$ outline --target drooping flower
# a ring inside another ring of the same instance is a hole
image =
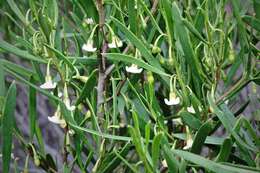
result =
[[[40,88],[45,89],[52,89],[56,88],[57,84],[57,83],[52,81],[52,78],[50,74],[50,66],[51,58],[48,62],[47,67],[45,79],[45,83],[41,85],[40,84]]]
[[[63,95],[63,93],[59,91],[58,93],[58,97],[61,98]]]
[[[225,104],[228,104],[229,102],[228,98],[227,100],[224,101]]]
[[[61,117],[60,107],[59,105],[53,116],[49,117],[51,116],[48,116],[48,120],[53,123],[58,124],[63,128],[67,127],[65,126],[67,125],[65,120]]]
[[[76,107],[72,105],[71,105],[69,97],[67,88],[67,84],[65,82],[64,89],[64,97],[63,101],[67,109],[71,111],[74,111]]]
[[[185,150],[186,150],[192,147],[193,141],[193,139],[192,138],[188,138],[186,142],[186,145],[182,148]]]
[[[112,38],[112,42],[108,44],[109,49],[110,48],[113,48],[122,47],[123,45],[122,41],[116,36],[113,36]]]
[[[170,105],[168,106],[174,105],[178,105],[180,102],[180,98],[177,96],[176,96],[175,92],[171,91],[173,92],[170,92],[169,97],[169,101],[166,97],[164,100],[165,104]]]
[[[71,129],[68,131],[69,135],[73,136],[75,133],[76,132],[72,129]]]
[[[64,99],[64,103],[67,109],[71,111],[74,111],[76,107],[75,106],[70,104],[70,100],[67,98],[68,99]]]
[[[83,50],[89,52],[94,52],[98,49],[94,47],[93,40],[91,39],[89,39],[86,44],[83,44],[82,49]]]
[[[92,18],[89,18],[85,19],[86,24],[94,24],[94,22]]]
[[[136,74],[141,73],[143,69],[142,68],[138,68],[138,66],[134,64],[133,64],[129,67],[130,66],[126,66],[126,71],[130,73]]]
[[[186,136],[187,134],[186,145],[182,148],[185,150],[190,149],[192,146],[193,142],[192,135],[191,134],[188,126],[186,126]]]
[[[45,78],[45,83],[41,85],[40,84],[40,88],[45,89],[52,89],[56,88],[57,84],[56,82],[53,82],[51,76],[47,75]]]
[[[196,113],[194,108],[191,104],[191,106],[187,107],[187,111],[190,113],[195,114]]]

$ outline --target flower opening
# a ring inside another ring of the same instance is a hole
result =
[[[127,72],[136,74],[141,73],[143,69],[142,68],[138,68],[138,66],[134,64],[133,64],[129,67],[130,66],[126,66],[126,70]]]

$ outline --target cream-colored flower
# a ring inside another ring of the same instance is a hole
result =
[[[60,99],[63,95],[63,93],[62,92],[58,92],[58,96]]]
[[[47,75],[45,78],[45,83],[41,85],[40,84],[40,88],[45,89],[52,89],[56,88],[57,84],[56,82],[53,82],[51,76]]]
[[[67,124],[66,125],[66,121],[62,118],[61,117],[60,107],[58,106],[57,110],[56,111],[53,116],[49,117],[51,116],[48,116],[48,120],[53,123],[58,124],[63,128],[65,128]]]
[[[191,148],[193,143],[193,139],[192,138],[188,138],[186,142],[186,145],[182,148],[185,150],[190,149]]]
[[[76,132],[72,129],[71,129],[68,131],[69,135],[73,136],[75,133]]]
[[[87,18],[86,20],[85,18],[85,23],[88,24],[94,24],[94,20],[91,18]]]
[[[190,113],[195,114],[196,113],[194,108],[191,104],[191,106],[187,107],[187,111]]]
[[[162,162],[162,166],[166,168],[168,168],[168,166],[166,161],[165,158]]]
[[[170,92],[169,99],[169,101],[166,97],[164,100],[165,104],[170,105],[168,106],[174,105],[178,105],[180,102],[180,98],[176,96],[175,92]]]
[[[227,101],[226,99],[224,103],[226,104],[230,103],[229,102],[228,98]]]
[[[95,48],[93,44],[93,40],[88,40],[86,44],[83,44],[82,49],[83,50],[89,52],[94,52],[98,49],[96,48]]]
[[[76,107],[75,106],[70,104],[70,101],[71,100],[68,99],[64,100],[64,101],[66,108],[70,111],[74,111]]]
[[[193,141],[192,136],[190,130],[188,126],[184,126],[186,127],[186,136],[187,134],[186,141],[186,145],[182,148],[185,150],[190,149],[192,147]]]
[[[112,42],[108,44],[109,49],[110,48],[113,48],[122,47],[123,45],[122,41],[117,37],[115,36],[112,37]]]
[[[181,118],[178,118],[171,120],[177,124],[183,125],[183,123]]]
[[[134,64],[133,64],[129,67],[130,66],[126,66],[126,70],[127,72],[136,74],[141,73],[143,69],[142,68],[138,68],[138,66]]]
[[[76,107],[71,105],[69,96],[68,91],[67,85],[65,82],[64,87],[64,91],[63,95],[64,95],[63,101],[66,107],[69,111],[74,111]]]

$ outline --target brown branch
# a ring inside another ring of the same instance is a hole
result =
[[[106,82],[106,60],[105,53],[107,52],[108,46],[105,32],[104,31],[105,17],[105,13],[104,9],[103,2],[102,0],[97,0],[97,5],[99,16],[99,32],[98,34],[102,36],[102,44],[99,49],[97,57],[98,57],[99,66],[98,67],[99,72],[98,75],[97,96],[97,114],[99,122],[101,123],[104,117],[104,102]]]
[[[158,0],[154,0],[153,3],[151,10],[151,14],[154,15],[155,11],[156,12],[159,0],[158,2]],[[150,18],[150,16],[147,16],[144,21],[145,21],[146,24]]]

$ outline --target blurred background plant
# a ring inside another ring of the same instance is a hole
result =
[[[260,172],[260,141],[259,134],[260,126],[259,93],[260,75],[259,66],[260,0],[185,0],[181,1],[161,0],[22,0],[0,0],[1,11],[0,20],[1,39],[0,44],[0,102],[1,166],[2,172],[103,172],[229,172]]]

